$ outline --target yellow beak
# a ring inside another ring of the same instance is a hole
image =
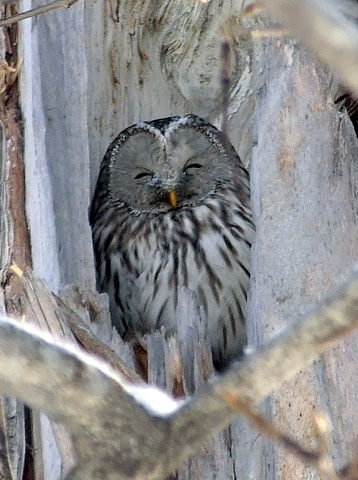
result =
[[[173,190],[168,193],[168,195],[169,201],[172,207],[175,208],[177,207],[178,203],[178,199],[177,194],[175,190]]]

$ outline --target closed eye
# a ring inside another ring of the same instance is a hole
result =
[[[152,176],[152,173],[148,172],[141,172],[134,177],[136,179],[140,179],[147,176]]]
[[[198,163],[192,163],[188,165],[183,168],[183,172],[185,172],[189,170],[190,169],[197,169],[202,168],[202,165]]]

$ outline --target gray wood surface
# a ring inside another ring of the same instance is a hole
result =
[[[206,5],[191,0],[149,1],[84,0],[78,2],[69,9],[58,10],[21,23],[19,46],[24,62],[21,73],[21,105],[24,124],[24,153],[26,173],[26,204],[34,272],[57,293],[67,284],[74,282],[94,290],[93,259],[87,210],[101,159],[110,141],[125,127],[138,121],[191,112],[203,116],[220,127],[220,27],[240,11],[242,2],[212,0]],[[289,38],[248,41],[235,40],[229,122],[230,139],[251,171],[252,201],[258,236],[253,251],[251,296],[248,317],[250,346],[254,348],[307,310],[352,267],[357,257],[357,140],[347,115],[336,110],[329,88],[330,75],[309,52]],[[305,444],[312,444],[312,413],[319,409],[329,412],[334,428],[333,455],[338,465],[343,465],[357,431],[357,335],[354,334],[284,386],[261,407],[283,429]],[[179,478],[213,478],[268,479],[315,478],[313,471],[263,438],[243,419],[208,443],[203,452],[179,469]],[[46,460],[38,456],[37,480],[58,480],[67,467],[59,456],[60,446],[54,446],[54,427],[38,420],[39,441],[46,446]],[[112,339],[108,329],[99,334],[106,342],[118,345],[120,340]],[[163,375],[153,372],[154,381],[164,382]],[[21,6],[26,9],[36,5],[27,0]]]
[[[257,98],[255,134],[256,144],[253,150],[252,171],[253,203],[257,226],[252,287],[251,329],[254,343],[265,341],[299,315],[311,307],[351,269],[358,256],[357,197],[358,174],[357,165],[357,140],[352,126],[346,115],[338,112],[328,91],[329,77],[327,70],[318,64],[312,55],[292,41],[271,40],[264,43],[261,58],[261,87]],[[356,333],[323,356],[321,360],[286,384],[273,395],[268,408],[275,422],[304,443],[314,436],[312,416],[316,410],[323,410],[331,416],[334,432],[332,452],[337,463],[341,465],[357,434],[358,409],[356,403],[357,393],[356,345],[358,338]],[[312,472],[290,455],[271,448],[265,456],[267,464],[275,465],[276,474],[282,478],[311,478]],[[265,454],[267,446],[262,445],[261,455]]]

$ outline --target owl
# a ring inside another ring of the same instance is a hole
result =
[[[109,294],[112,321],[124,339],[163,328],[169,334],[176,331],[176,310],[180,288],[185,287],[193,292],[206,317],[208,337],[211,343],[214,365],[218,370],[224,369],[230,361],[240,356],[246,343],[245,311],[250,275],[250,252],[254,231],[250,207],[249,176],[239,157],[224,135],[211,124],[192,114],[143,122],[130,126],[119,134],[109,147],[102,162],[89,216],[92,232],[98,289]]]

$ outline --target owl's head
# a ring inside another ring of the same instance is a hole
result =
[[[121,132],[108,149],[104,160],[109,198],[115,203],[124,204],[139,212],[165,212],[176,208],[199,205],[204,199],[215,194],[221,188],[228,186],[235,188],[235,179],[238,175],[238,169],[244,170],[239,158],[231,145],[224,141],[223,135],[212,125],[193,115],[179,117],[172,117],[136,124]]]

